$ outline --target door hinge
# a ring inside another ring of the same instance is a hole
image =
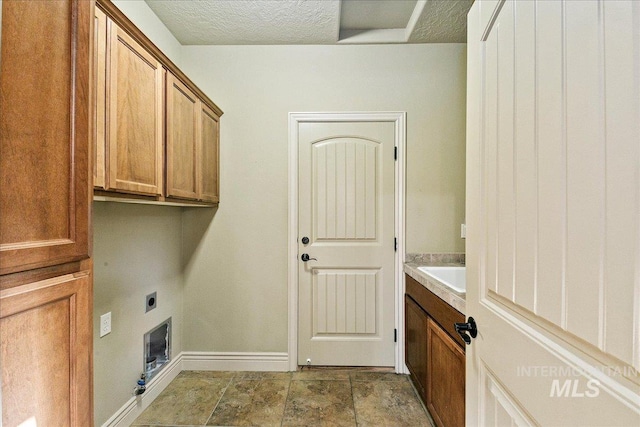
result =
[[[397,238],[394,238],[394,252],[397,252]]]
[[[394,329],[394,343],[397,342],[397,329]]]
[[[394,160],[397,160],[398,156],[398,148],[396,145],[394,148]]]

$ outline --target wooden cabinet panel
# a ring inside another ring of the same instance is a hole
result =
[[[406,275],[406,293],[410,295],[431,317],[436,319],[446,332],[457,342],[464,347],[464,342],[460,336],[455,332],[454,323],[466,321],[464,315],[456,310],[422,285],[410,276]]]
[[[448,426],[463,426],[465,421],[465,354],[463,341],[455,331],[454,322],[464,322],[464,315],[456,310],[412,278],[406,274],[405,317],[405,362],[411,374],[411,378],[434,420],[439,427]]]
[[[201,170],[200,174],[201,178],[200,184],[199,199],[204,201],[218,203],[219,201],[219,116],[210,108],[204,104],[201,104],[200,129],[200,146]]]
[[[198,184],[199,166],[197,162],[198,128],[200,102],[193,92],[170,73],[167,73],[167,120],[166,124],[167,132],[166,148],[167,162],[167,185],[166,196],[196,200],[198,195]]]
[[[0,346],[2,401],[2,425],[70,425],[83,426],[92,424],[92,287],[90,251],[91,233],[90,208],[91,198],[90,139],[93,125],[91,87],[93,2],[84,0],[34,1],[3,0],[0,87]]]
[[[93,181],[94,187],[103,189],[106,188],[106,172],[107,168],[106,155],[106,91],[107,87],[106,82],[106,60],[107,38],[107,19],[105,13],[98,8],[95,8],[94,21],[94,60],[93,85],[95,97],[94,119],[93,168]]]
[[[86,258],[89,251],[88,227],[89,207],[89,159],[86,145],[89,139],[89,116],[90,30],[92,3],[87,1],[23,2],[8,0],[2,2],[2,31],[0,85],[0,183],[0,275]]]
[[[405,361],[415,385],[424,402],[427,398],[427,315],[410,297],[405,295]]]
[[[427,383],[427,407],[434,420],[439,427],[445,426],[449,427],[464,426],[465,420],[465,353],[457,344],[433,319],[429,318],[427,324],[428,353],[427,358],[428,364],[427,368],[429,377]]]
[[[163,106],[164,70],[159,62],[131,37],[113,22],[108,19],[108,32],[109,42],[107,56],[109,74],[108,101],[108,119],[109,133],[108,138],[109,170],[108,189],[142,194],[157,195],[162,194],[163,156]]]
[[[8,426],[27,425],[68,425],[85,426],[92,425],[92,373],[91,358],[92,346],[91,313],[92,295],[90,270],[4,290],[0,294],[0,343],[2,363],[2,424]]]

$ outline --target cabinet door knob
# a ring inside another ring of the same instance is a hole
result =
[[[475,321],[473,317],[469,317],[467,323],[454,323],[454,327],[456,331],[461,337],[467,345],[471,343],[471,339],[477,337],[477,326]],[[469,335],[466,335],[468,331]]]

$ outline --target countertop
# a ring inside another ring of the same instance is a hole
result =
[[[404,272],[444,301],[462,314],[465,314],[466,305],[465,296],[458,295],[445,286],[425,274],[417,269],[418,267],[429,266],[464,266],[459,263],[436,263],[414,262],[408,262],[404,264]]]

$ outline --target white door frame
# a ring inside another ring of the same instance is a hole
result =
[[[288,317],[289,321],[288,336],[288,349],[289,371],[297,370],[298,342],[298,228],[298,169],[299,123],[309,122],[393,122],[395,127],[395,145],[398,149],[397,161],[395,163],[395,231],[398,246],[395,255],[394,293],[395,297],[395,327],[397,331],[397,339],[395,351],[395,372],[400,373],[408,373],[404,361],[404,290],[403,269],[405,250],[405,168],[406,128],[406,112],[310,112],[306,113],[289,113],[289,214],[288,223],[289,227],[288,236]]]

